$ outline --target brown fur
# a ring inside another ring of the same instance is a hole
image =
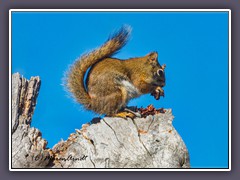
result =
[[[143,94],[150,93],[158,86],[165,86],[165,77],[160,77],[156,75],[157,71],[162,68],[158,62],[156,52],[151,53],[143,57],[137,58],[133,58],[126,60],[121,60],[110,57],[124,46],[127,41],[130,32],[127,27],[123,27],[123,28],[99,48],[82,57],[73,64],[68,73],[66,86],[79,103],[83,104],[86,109],[92,110],[100,114],[113,115],[121,111],[121,109],[125,107],[130,99],[137,97]],[[91,67],[87,79],[87,91],[84,87],[84,74],[89,67]]]

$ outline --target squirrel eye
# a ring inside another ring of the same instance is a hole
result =
[[[159,69],[157,72],[158,76],[159,76],[163,77],[164,75],[164,73],[162,69]]]

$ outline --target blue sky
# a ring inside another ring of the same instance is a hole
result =
[[[121,59],[143,56],[152,51],[158,51],[160,64],[166,63],[166,78],[165,97],[157,101],[150,95],[145,95],[131,101],[129,105],[145,106],[152,104],[156,107],[172,108],[175,118],[173,122],[174,126],[183,139],[190,153],[191,166],[195,168],[228,168],[228,162],[228,12],[114,12],[13,12],[12,17],[12,73],[19,72],[27,78],[34,76],[40,76],[42,83],[33,119],[32,126],[40,129],[50,148],[62,139],[66,140],[69,134],[80,128],[82,124],[87,122],[98,115],[91,112],[86,111],[78,104],[73,101],[64,90],[61,84],[64,73],[72,62],[82,54],[99,46],[107,39],[109,34],[126,23],[132,27],[132,35],[128,44],[115,56]]]

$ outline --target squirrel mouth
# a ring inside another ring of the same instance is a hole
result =
[[[158,87],[163,88],[165,85],[165,81],[163,80],[158,81],[151,84],[155,87]]]

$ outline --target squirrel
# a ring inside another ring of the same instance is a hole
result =
[[[165,74],[164,70],[167,65],[160,65],[158,61],[158,56],[157,52],[152,52],[142,57],[138,57],[122,60],[111,57],[115,54],[126,44],[130,36],[131,30],[130,26],[124,25],[116,32],[100,47],[88,53],[83,55],[71,65],[67,73],[65,85],[74,98],[88,110],[91,110],[99,114],[104,114],[108,116],[115,116],[124,118],[128,117],[132,118],[136,116],[134,112],[126,108],[128,102],[132,99],[144,94],[150,93],[158,100],[160,96],[164,96],[164,92],[162,88],[165,84]],[[84,77],[89,68],[85,83],[84,81]]]

